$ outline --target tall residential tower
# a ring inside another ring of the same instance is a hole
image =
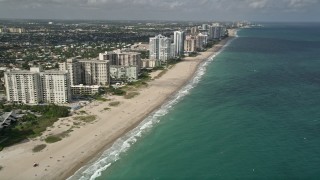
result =
[[[161,60],[162,62],[166,62],[167,60],[171,58],[171,39],[160,34],[156,36],[149,39],[150,57],[150,59],[155,60]]]
[[[175,56],[179,56],[184,54],[184,47],[185,33],[182,31],[175,31],[174,34],[174,40],[175,52]]]

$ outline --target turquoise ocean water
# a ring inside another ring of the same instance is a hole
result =
[[[148,118],[137,128],[119,140],[97,160],[85,167],[75,175],[74,179],[156,179],[320,179],[320,24],[285,24],[265,24],[263,28],[242,29],[238,33],[239,37],[235,39],[220,53],[212,60],[202,65],[195,78],[169,102]]]

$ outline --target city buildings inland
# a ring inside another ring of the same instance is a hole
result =
[[[217,23],[210,24],[204,24],[201,26],[196,26],[183,30],[175,30],[171,36],[167,37],[160,34],[149,38],[149,44],[138,43],[133,45],[130,49],[118,49],[111,51],[107,51],[99,54],[97,58],[90,59],[76,58],[70,58],[62,62],[58,63],[60,69],[49,70],[45,71],[40,67],[31,67],[29,71],[25,70],[16,70],[8,69],[4,74],[4,78],[7,100],[8,102],[29,104],[52,103],[62,104],[71,102],[72,98],[85,95],[93,95],[99,92],[102,87],[106,87],[113,83],[122,82],[130,82],[138,80],[138,76],[142,68],[152,68],[166,64],[171,58],[179,58],[185,55],[199,51],[205,50],[209,41],[213,42],[220,39],[226,35],[227,28]],[[12,33],[22,33],[26,30],[19,28],[2,28],[1,31]],[[140,51],[148,54],[148,58],[142,59]]]

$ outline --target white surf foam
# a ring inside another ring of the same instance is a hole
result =
[[[210,57],[200,65],[195,75],[186,86],[185,86],[173,96],[171,100],[170,100],[155,111],[140,123],[137,127],[130,131],[122,137],[115,141],[112,147],[103,152],[101,156],[95,161],[85,166],[80,169],[72,176],[67,179],[70,180],[78,179],[82,180],[86,180],[88,179],[93,180],[100,176],[102,172],[108,168],[115,162],[120,159],[120,154],[126,152],[143,134],[147,132],[156,124],[160,121],[159,117],[166,115],[172,108],[176,104],[183,99],[186,95],[190,93],[190,90],[196,86],[200,82],[201,78],[205,73],[207,66],[213,61],[216,56],[220,53],[230,44],[232,40],[231,39],[221,50]]]

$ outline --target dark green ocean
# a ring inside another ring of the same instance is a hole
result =
[[[214,59],[202,65],[195,78],[168,103],[144,121],[140,126],[124,137],[117,141],[115,145],[104,153],[100,159],[83,168],[72,178],[105,180],[132,179],[136,180],[149,179],[260,179],[320,179],[320,24],[303,23],[289,24],[266,24],[260,28],[242,29],[238,31],[238,36],[220,53]]]

